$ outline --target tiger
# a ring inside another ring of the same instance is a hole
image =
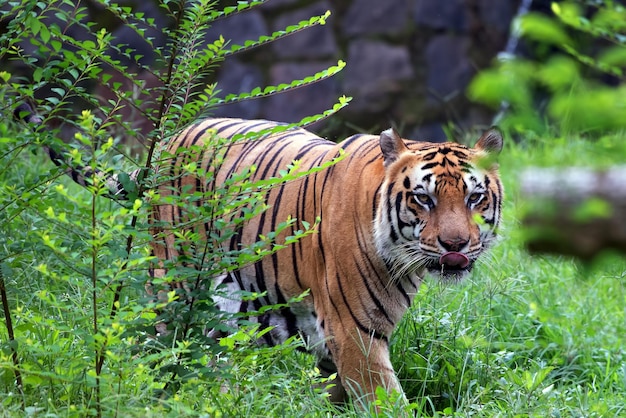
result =
[[[336,376],[335,385],[328,389],[332,402],[344,402],[350,396],[372,402],[378,387],[404,395],[390,359],[390,337],[413,300],[427,273],[447,281],[459,281],[470,272],[479,258],[496,240],[501,220],[503,189],[495,159],[503,147],[503,136],[495,126],[482,134],[473,148],[453,142],[436,143],[405,140],[393,129],[384,130],[380,135],[356,134],[336,143],[302,128],[292,128],[251,140],[233,140],[225,145],[218,164],[214,164],[215,150],[204,150],[195,162],[213,175],[208,183],[182,172],[156,187],[163,194],[195,193],[223,183],[236,174],[254,167],[249,173],[253,181],[278,177],[281,170],[297,160],[302,170],[309,170],[336,159],[334,163],[323,169],[274,186],[265,192],[266,211],[245,222],[226,244],[233,249],[252,244],[262,235],[275,230],[278,223],[289,218],[312,221],[319,218],[317,231],[251,265],[213,277],[214,286],[225,289],[226,295],[214,301],[221,311],[235,313],[257,311],[259,306],[280,304],[304,293],[303,298],[285,308],[249,317],[268,330],[262,337],[267,344],[279,344],[299,334],[316,359],[323,377]],[[188,156],[178,151],[199,145],[213,136],[230,139],[275,129],[279,124],[271,121],[228,118],[210,118],[192,124],[166,144],[161,170],[170,173],[188,162]],[[181,205],[157,204],[152,209],[155,239],[151,245],[155,256],[160,260],[171,259],[181,255],[175,244],[173,228],[204,228],[203,223],[188,223]],[[263,292],[259,299],[243,301],[239,295],[243,292]],[[123,194],[123,189],[114,179],[109,181],[113,194]],[[167,273],[163,267],[150,272],[155,279]],[[81,175],[73,170],[71,176],[80,181]]]

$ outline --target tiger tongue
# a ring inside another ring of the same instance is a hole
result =
[[[465,268],[469,265],[469,260],[466,255],[458,252],[447,252],[440,257],[439,261],[440,265],[445,267],[456,268],[460,269]]]

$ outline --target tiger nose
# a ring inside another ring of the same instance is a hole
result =
[[[451,252],[458,252],[468,244],[469,240],[460,237],[452,239],[441,239],[441,237],[437,237],[440,244],[446,251]]]

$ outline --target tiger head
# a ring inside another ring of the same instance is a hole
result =
[[[501,202],[503,190],[497,172],[497,165],[491,159],[502,150],[502,135],[497,129],[493,128],[481,136],[473,149],[454,143],[407,143],[393,130],[384,131],[380,136],[380,146],[382,151],[385,176],[379,195],[379,201],[374,228],[374,233],[377,249],[389,268],[393,277],[403,277],[409,274],[423,275],[425,270],[446,279],[459,279],[469,272],[477,259],[494,241],[501,214]]]

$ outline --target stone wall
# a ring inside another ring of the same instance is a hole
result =
[[[212,29],[214,35],[220,34],[236,43],[263,35],[329,10],[332,14],[326,25],[308,29],[243,55],[228,58],[217,75],[218,86],[224,94],[242,92],[258,85],[274,85],[310,75],[342,60],[347,62],[346,68],[337,76],[314,85],[261,100],[223,106],[215,111],[217,115],[268,119],[291,122],[326,109],[342,94],[354,97],[352,103],[338,114],[314,128],[332,136],[357,131],[377,132],[392,125],[398,127],[405,136],[435,140],[445,139],[443,127],[451,124],[465,130],[477,125],[488,125],[493,115],[485,109],[468,101],[465,95],[466,86],[477,71],[487,66],[506,45],[510,23],[517,10],[519,0],[271,0],[263,6],[218,22]]]
[[[506,45],[511,21],[521,0],[270,0],[260,7],[217,21],[206,36],[209,42],[222,35],[234,45],[264,35],[330,10],[332,14],[326,25],[313,27],[251,51],[230,57],[220,67],[215,76],[222,95],[247,91],[257,86],[275,85],[311,75],[342,60],[348,64],[336,77],[291,92],[216,108],[215,115],[294,122],[305,116],[321,112],[333,105],[339,95],[353,96],[353,102],[338,114],[312,128],[334,139],[357,131],[377,133],[393,125],[406,137],[435,140],[445,139],[442,127],[451,126],[465,130],[478,125],[490,125],[492,112],[466,100],[466,86],[479,69],[485,68]],[[142,56],[142,65],[151,66],[155,50],[132,30],[106,14],[96,2],[86,2],[89,10],[88,18],[109,29],[118,40]],[[153,1],[125,0],[146,17],[154,19],[158,28],[172,24]],[[166,42],[164,34],[153,28],[149,34],[156,49]],[[220,6],[237,3],[233,0],[222,0]],[[26,51],[35,47],[26,42],[22,46]],[[105,99],[110,91],[96,92]],[[148,85],[155,82],[144,72]],[[56,18],[51,14],[46,22],[54,23]],[[141,130],[143,121],[135,121]],[[86,34],[76,33],[78,39]]]

